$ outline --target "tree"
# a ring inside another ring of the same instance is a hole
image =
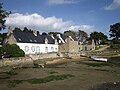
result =
[[[107,36],[105,35],[101,32],[96,32],[96,31],[90,34],[90,39],[94,39],[96,45],[104,42],[107,40]]]
[[[56,38],[57,36],[57,34],[63,34],[59,32],[50,32],[47,34],[52,35],[54,35],[52,36]]]
[[[29,29],[26,27],[24,27],[23,32],[29,32]]]
[[[64,35],[66,36],[70,36],[74,38],[75,37],[76,39],[77,33],[77,32],[69,30],[70,31],[64,31]]]
[[[20,28],[16,27],[17,28],[14,28],[13,32],[22,32]]]
[[[110,31],[108,32],[112,33],[108,35],[110,35],[111,38],[112,36],[114,40],[118,40],[120,37],[120,23],[115,23],[117,24],[110,25]]]
[[[20,47],[15,44],[9,45],[10,44],[7,45],[2,47],[2,52],[5,52],[2,54],[10,55],[8,56],[15,57],[21,57],[25,56],[25,54],[23,50],[19,48]]]
[[[2,5],[4,4],[0,3],[0,30],[5,29],[5,22],[6,22],[5,18],[8,17],[11,12],[7,12],[4,10],[1,9],[3,8]]]
[[[43,32],[42,35],[47,35],[47,33]]]
[[[87,33],[81,30],[80,31],[79,29],[78,34],[77,36],[79,41],[85,41],[88,37]]]

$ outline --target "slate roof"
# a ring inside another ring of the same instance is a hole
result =
[[[54,44],[55,42],[55,41],[51,36],[47,35],[40,35],[36,36],[32,33],[28,32],[13,32],[13,34],[15,38],[17,41],[17,42],[22,43],[34,43],[45,44],[45,38],[49,39],[48,40],[48,44]]]

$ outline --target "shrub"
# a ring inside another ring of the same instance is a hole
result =
[[[116,49],[120,49],[120,40],[112,40],[110,46],[111,48]]]
[[[2,49],[5,55],[10,55],[12,57],[21,57],[25,56],[25,55],[24,51],[19,48],[20,47],[15,44],[11,44],[13,45],[7,45],[2,47]]]

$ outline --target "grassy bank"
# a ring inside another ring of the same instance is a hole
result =
[[[110,66],[114,67],[112,66],[119,67],[120,67],[120,56],[115,56],[117,57],[112,57],[108,59],[108,62],[99,62],[95,61],[91,62],[92,61],[88,62],[85,62],[81,61],[77,62],[77,64],[88,65],[86,66],[97,67],[101,67],[106,66]]]
[[[15,87],[16,84],[18,84],[22,83],[27,82],[31,84],[40,84],[49,82],[54,81],[62,80],[67,79],[71,77],[74,77],[74,75],[67,74],[63,74],[61,75],[51,75],[47,77],[43,78],[36,78],[24,80],[17,80],[9,81],[10,88],[11,87]]]

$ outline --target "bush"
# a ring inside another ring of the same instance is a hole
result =
[[[116,49],[120,49],[120,40],[112,40],[110,46],[111,48]]]
[[[21,57],[25,56],[25,55],[24,51],[19,48],[20,47],[15,44],[11,44],[13,45],[7,45],[2,47],[2,49],[4,53],[3,54],[8,56],[15,57]]]
[[[120,40],[112,40],[113,44],[120,44]]]

